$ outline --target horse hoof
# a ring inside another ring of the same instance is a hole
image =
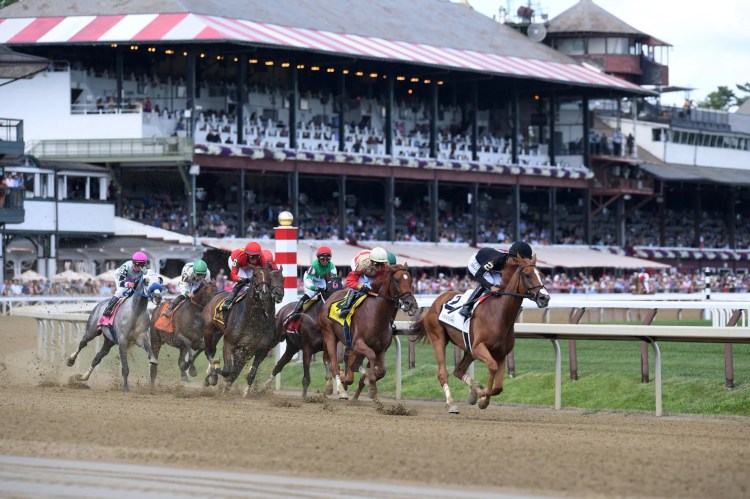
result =
[[[190,364],[192,365],[189,366],[188,373],[191,377],[196,377],[198,373],[198,372],[194,365]]]
[[[472,388],[467,398],[467,403],[470,405],[474,405],[477,403],[478,399],[478,394],[476,390]]]
[[[379,400],[378,393],[377,389],[370,389],[368,394],[369,394],[370,399],[376,402]]]
[[[460,413],[459,409],[457,405],[453,404],[454,405],[450,405],[448,409],[449,414],[458,414]]]
[[[486,398],[483,398],[479,401],[478,406],[481,409],[485,409],[488,407],[489,403],[489,399],[485,397]]]
[[[214,373],[208,377],[209,382],[211,386],[216,386],[218,381],[218,375]]]
[[[207,387],[211,386],[209,381],[208,377],[206,377],[203,382],[203,386],[206,387]]]
[[[124,393],[128,393],[129,391],[129,389],[127,385],[124,385],[123,387],[123,391]]]
[[[67,359],[66,363],[68,367],[72,367],[74,365],[75,361],[75,359],[71,358],[67,358]]]
[[[79,382],[86,382],[88,379],[88,377],[84,377],[86,376],[80,374],[76,374],[74,377],[75,380]]]
[[[338,398],[341,400],[348,400],[349,398],[349,394],[345,391],[340,391],[338,395]]]
[[[184,382],[190,382],[190,380],[187,375],[183,372],[181,375],[181,381]]]
[[[324,391],[325,395],[332,395],[333,393],[333,384],[331,380],[328,380],[325,385],[325,387]]]

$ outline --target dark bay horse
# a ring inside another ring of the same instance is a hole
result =
[[[413,281],[408,269],[408,265],[386,265],[384,272],[373,285],[371,289],[380,289],[376,292],[371,291],[366,299],[354,310],[351,322],[351,341],[350,352],[346,360],[348,371],[342,380],[336,352],[337,340],[347,345],[343,325],[328,317],[331,305],[345,297],[346,290],[334,293],[323,305],[319,317],[319,323],[324,340],[327,354],[330,359],[340,398],[344,399],[349,398],[345,388],[353,382],[354,371],[359,371],[367,375],[370,385],[369,391],[371,399],[377,400],[377,391],[376,382],[386,376],[385,353],[391,344],[393,332],[391,323],[400,305],[410,316],[417,312],[417,303],[413,293]],[[368,359],[369,369],[359,368],[364,357]],[[355,396],[356,400],[364,385],[363,377]]]
[[[303,368],[302,397],[306,398],[307,392],[310,382],[310,375],[309,371],[312,355],[318,352],[324,351],[324,343],[320,329],[318,317],[323,303],[335,292],[342,289],[343,285],[340,279],[336,277],[331,279],[325,290],[316,295],[313,302],[302,315],[298,330],[294,332],[287,332],[287,319],[296,306],[296,302],[291,302],[280,308],[276,316],[275,325],[275,335],[277,342],[286,341],[286,347],[284,353],[274,367],[272,373],[264,386],[269,387],[274,379],[300,350],[302,351]],[[331,394],[332,390],[330,371],[330,362],[326,353],[324,353],[323,360],[326,370],[326,392]]]
[[[550,297],[543,283],[543,277],[536,265],[536,255],[531,259],[510,256],[502,274],[502,282],[507,284],[499,294],[487,296],[476,308],[469,325],[470,349],[466,347],[461,330],[441,322],[438,318],[444,304],[460,293],[452,291],[441,294],[426,313],[412,325],[412,333],[418,338],[427,338],[433,346],[438,366],[438,379],[445,394],[450,413],[459,413],[458,407],[454,403],[449,389],[445,355],[446,345],[450,342],[464,350],[464,355],[452,374],[470,386],[469,404],[475,404],[480,397],[479,406],[482,410],[487,407],[491,396],[500,394],[503,389],[503,376],[506,357],[513,349],[515,340],[514,327],[523,299],[527,298],[535,302],[540,309],[548,305]],[[486,389],[466,374],[468,369],[474,359],[480,360],[487,365],[489,372],[488,385]]]
[[[128,392],[128,380],[129,370],[127,358],[127,350],[135,343],[147,352],[149,362],[153,365],[158,362],[152,351],[149,335],[149,318],[147,310],[147,305],[149,300],[158,305],[161,301],[163,288],[157,275],[151,274],[144,276],[136,283],[130,295],[122,298],[111,326],[97,325],[110,299],[103,301],[97,304],[89,316],[85,332],[77,350],[68,357],[67,366],[73,366],[80,351],[94,338],[100,334],[104,333],[103,344],[86,373],[76,376],[78,381],[87,381],[94,369],[108,353],[116,343],[119,347],[124,392]]]
[[[216,307],[228,293],[223,292],[215,295],[203,310],[203,334],[205,345],[205,353],[209,361],[209,370],[204,385],[216,385],[218,374],[222,375],[227,383],[223,390],[227,393],[251,356],[254,362],[247,375],[247,386],[245,392],[247,397],[259,366],[275,343],[274,333],[275,303],[279,303],[283,298],[283,273],[279,270],[272,270],[268,267],[257,267],[249,284],[246,296],[232,307],[226,325],[222,324],[214,318]],[[223,349],[224,367],[220,369],[218,361],[215,357],[218,341],[223,338]]]
[[[190,299],[186,301],[173,312],[171,320],[175,332],[171,333],[156,327],[157,322],[170,302],[163,302],[153,310],[150,323],[151,344],[154,356],[158,359],[161,347],[165,344],[179,349],[180,353],[177,360],[183,382],[189,380],[187,371],[190,370],[190,376],[196,376],[197,372],[194,365],[194,360],[205,348],[203,333],[203,317],[201,313],[204,308],[218,291],[215,284],[203,281],[195,291]],[[151,364],[151,385],[153,386],[156,378],[158,364]]]

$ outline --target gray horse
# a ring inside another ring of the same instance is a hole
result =
[[[135,343],[146,351],[150,363],[158,362],[152,351],[149,333],[149,317],[147,311],[148,300],[158,305],[161,301],[163,288],[158,277],[154,275],[145,275],[136,284],[129,295],[123,298],[114,318],[114,323],[110,326],[98,324],[109,299],[103,301],[96,305],[89,317],[84,335],[76,351],[67,358],[67,366],[73,366],[80,351],[93,339],[103,333],[104,344],[94,358],[86,373],[75,376],[78,381],[87,381],[94,369],[108,353],[116,343],[119,347],[123,381],[123,391],[128,392],[128,379],[129,369],[127,359],[127,350]]]

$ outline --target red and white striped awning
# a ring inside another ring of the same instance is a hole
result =
[[[21,18],[0,18],[0,44],[12,45],[78,43],[128,43],[206,41],[234,41],[364,57],[470,70],[519,77],[601,87],[617,88],[645,92],[640,87],[585,66],[499,55],[490,53],[390,40],[359,35],[290,27],[229,18],[189,13],[173,14],[149,14]]]

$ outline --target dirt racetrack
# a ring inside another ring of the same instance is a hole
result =
[[[358,403],[327,399],[304,404],[296,393],[289,392],[245,400],[236,393],[225,397],[216,395],[216,389],[203,389],[198,384],[162,383],[152,394],[147,388],[147,371],[131,370],[131,393],[120,392],[116,373],[96,372],[86,388],[67,382],[78,369],[49,365],[36,359],[36,322],[30,318],[0,317],[0,454],[162,465],[166,466],[409,484],[446,485],[523,494],[577,497],[749,497],[750,418],[660,417],[651,415],[577,411],[502,405],[502,395],[484,411],[462,404],[462,414],[449,417],[443,403],[384,401],[380,410],[366,396]]]

